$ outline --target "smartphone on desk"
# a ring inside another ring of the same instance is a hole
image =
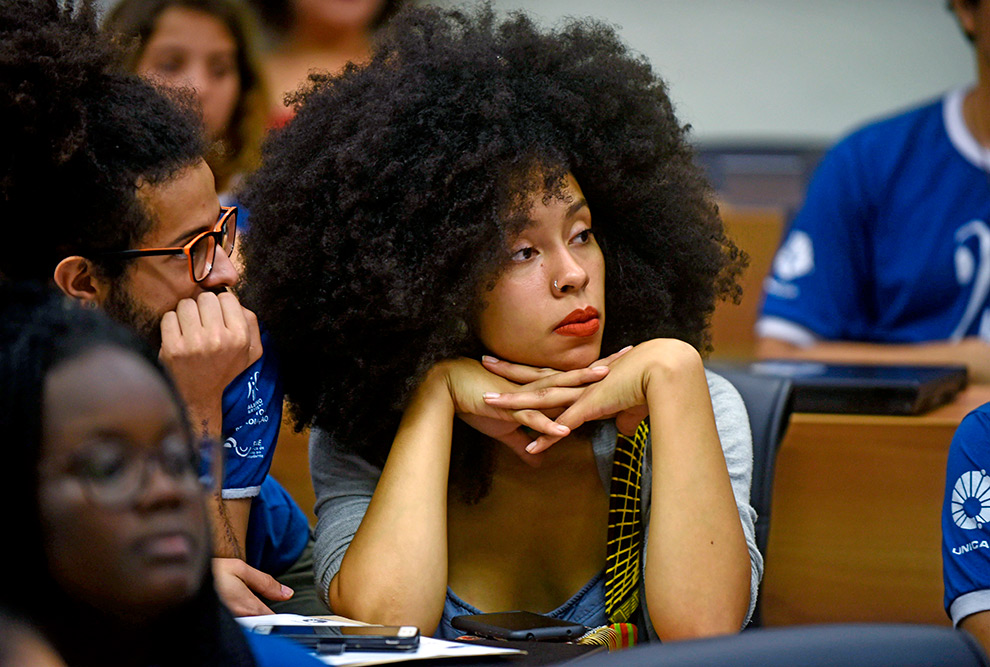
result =
[[[340,653],[346,651],[412,651],[418,649],[420,637],[418,628],[411,626],[344,626],[322,625],[260,625],[253,628],[254,632],[287,638],[297,642],[312,650],[322,653]]]
[[[451,625],[455,628],[478,636],[497,639],[519,640],[562,641],[576,640],[588,630],[581,624],[561,620],[528,611],[501,612],[456,616],[451,619]]]

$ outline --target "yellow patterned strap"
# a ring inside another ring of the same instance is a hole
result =
[[[599,627],[591,630],[580,638],[577,643],[581,644],[604,645],[610,651],[634,646],[637,642],[638,629],[634,623],[616,623]]]
[[[642,468],[649,432],[648,419],[639,424],[632,438],[619,434],[617,438],[612,473],[609,504],[605,583],[606,614],[612,624],[628,622],[639,608],[640,555],[642,538],[641,491]]]

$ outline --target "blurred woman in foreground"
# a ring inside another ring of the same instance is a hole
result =
[[[299,665],[320,664],[287,642],[245,633],[217,598],[210,569],[210,536],[204,499],[211,483],[209,458],[216,445],[193,441],[180,397],[154,355],[128,331],[94,311],[83,310],[35,287],[5,287],[0,293],[0,426],[11,444],[5,456],[6,482],[0,486],[0,502],[10,509],[7,526],[18,539],[17,547],[0,550],[0,568],[12,576],[0,592],[0,604],[35,624],[70,665]]]

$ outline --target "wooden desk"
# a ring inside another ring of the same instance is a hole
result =
[[[990,386],[972,386],[961,393],[953,403],[917,417],[890,417],[855,415],[794,414],[777,459],[770,533],[762,595],[764,625],[781,625],[828,622],[900,622],[950,624],[942,604],[940,513],[948,448],[957,425],[969,411],[990,400]]]
[[[723,360],[751,359],[755,349],[755,336],[753,327],[758,316],[761,301],[763,280],[769,272],[785,223],[785,212],[779,209],[736,208],[720,203],[720,211],[727,234],[737,245],[749,255],[750,262],[740,279],[742,294],[740,303],[719,302],[713,315],[711,327],[713,350],[712,358]]]

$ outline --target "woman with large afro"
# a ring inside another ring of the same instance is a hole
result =
[[[312,425],[311,466],[317,493],[317,581],[333,612],[370,622],[418,625],[427,635],[458,636],[450,620],[461,614],[526,609],[592,626],[635,622],[650,638],[673,639],[739,631],[752,611],[762,570],[748,498],[752,464],[750,429],[740,396],[727,381],[704,370],[708,322],[718,298],[736,298],[743,258],[727,237],[662,83],[645,59],[631,54],[609,26],[578,20],[545,32],[522,14],[503,19],[485,6],[466,14],[422,7],[399,12],[369,63],[334,76],[312,75],[310,88],[296,96],[297,118],[271,140],[246,196],[256,225],[246,248],[247,299],[268,324],[284,360],[285,385],[298,425]]]

